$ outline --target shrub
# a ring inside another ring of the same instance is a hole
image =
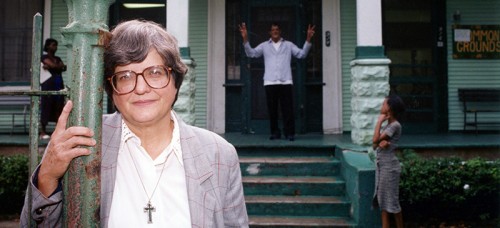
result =
[[[419,216],[449,219],[481,220],[492,219],[498,219],[499,212],[498,203],[500,192],[500,161],[487,161],[481,158],[477,158],[466,160],[457,157],[447,158],[421,158],[411,150],[407,150],[402,153],[401,159],[402,165],[402,169],[400,185],[400,198],[403,209],[408,209],[419,212]]]
[[[28,177],[29,167],[28,169],[29,160],[28,156],[24,155],[19,155],[5,156],[1,155],[0,160],[0,214],[9,214],[18,213],[21,211],[24,201],[24,197],[26,189],[28,182]]]

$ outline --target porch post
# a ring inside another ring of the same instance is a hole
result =
[[[342,121],[342,62],[341,54],[340,23],[340,0],[322,0],[322,27],[325,39],[322,45],[323,69],[323,81],[325,84],[323,87],[323,134],[341,134],[343,130]]]
[[[67,58],[71,65],[70,98],[74,104],[69,121],[71,126],[85,126],[90,128],[95,132],[96,146],[91,148],[91,155],[74,158],[65,177],[64,193],[63,220],[63,227],[100,227],[100,218],[99,214],[100,202],[101,133],[103,90],[103,48],[107,32],[108,8],[115,0],[66,0],[68,11],[68,25],[61,30],[64,41],[71,51]]]
[[[188,44],[188,39],[189,35],[188,31],[189,25],[189,1],[183,0],[169,0],[167,3],[167,30],[177,38],[182,60],[188,66],[188,71],[185,77],[182,85],[179,91],[178,99],[175,104],[174,109],[181,118],[187,123],[193,125],[196,123],[195,110],[195,94],[196,90],[195,83],[196,76],[195,71],[195,63],[190,54],[190,50]]]
[[[373,136],[373,131],[375,126],[382,102],[389,93],[389,65],[391,61],[385,56],[382,44],[382,35],[381,0],[357,0],[357,14],[357,43],[355,59],[350,63],[351,67],[351,75],[352,83],[350,88],[352,96],[351,105],[352,110],[351,123],[352,128],[351,137],[353,143],[365,146],[371,145],[371,141]]]

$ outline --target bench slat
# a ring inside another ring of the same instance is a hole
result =
[[[463,103],[464,120],[463,127],[465,132],[467,126],[474,126],[477,134],[478,129],[478,125],[499,125],[500,121],[495,122],[489,121],[478,121],[478,113],[485,113],[500,112],[500,108],[496,108],[500,106],[500,88],[459,88],[458,91],[459,100]],[[470,121],[467,116],[467,113],[473,113],[473,121]]]
[[[459,97],[460,101],[465,102],[473,101],[476,102],[488,102],[486,101],[496,102],[500,101],[500,89],[488,88],[484,88],[486,89],[458,89]]]

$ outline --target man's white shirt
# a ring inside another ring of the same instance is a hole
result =
[[[277,80],[273,81],[265,80],[264,82],[264,86],[271,85],[289,85],[293,84],[293,81],[291,80],[287,80],[283,81]],[[281,39],[277,42],[275,42],[271,41],[272,44],[276,51],[280,50],[279,49],[279,48],[283,42],[281,41],[284,39]]]

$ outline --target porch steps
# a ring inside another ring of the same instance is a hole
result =
[[[354,227],[357,225],[350,216],[351,203],[346,194],[346,184],[340,173],[340,163],[333,155],[334,148],[310,147],[297,147],[290,145],[285,148],[281,146],[273,146],[245,148],[237,148],[240,160],[240,165],[242,172],[246,204],[249,217],[250,227]]]

